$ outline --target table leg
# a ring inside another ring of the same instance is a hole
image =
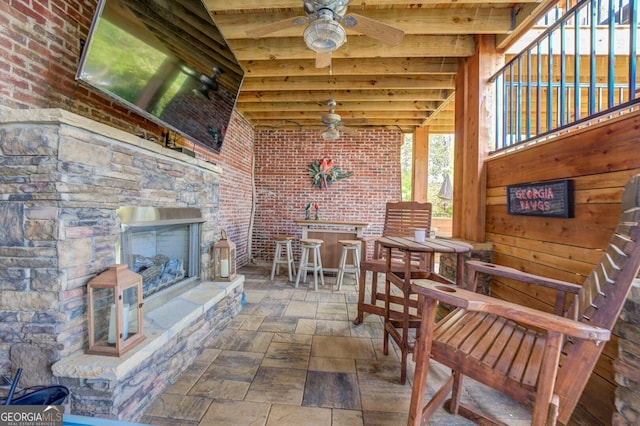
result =
[[[410,304],[409,300],[410,296],[410,283],[412,274],[411,267],[411,252],[405,250],[404,257],[404,268],[403,277],[399,276],[392,271],[390,263],[387,265],[387,272],[385,275],[385,314],[383,351],[386,356],[388,353],[388,344],[389,336],[396,342],[401,352],[401,374],[400,381],[403,385],[406,381],[407,359],[410,347],[409,342],[410,314],[409,310]],[[391,318],[390,302],[391,304],[391,282],[403,292],[399,299],[402,306],[402,312],[395,312],[395,318]],[[399,323],[400,333],[394,324],[394,321]],[[390,262],[390,253],[387,253],[387,258]]]
[[[411,252],[405,252],[405,268],[402,295],[404,303],[403,304],[402,329],[401,344],[401,354],[402,358],[401,363],[401,376],[400,381],[403,385],[406,381],[407,360],[409,348],[409,305],[411,278]]]
[[[383,354],[388,356],[388,343],[389,331],[387,327],[390,317],[390,293],[391,289],[390,284],[390,274],[392,274],[391,267],[391,248],[385,248],[386,256],[387,270],[385,274],[385,290],[384,313],[383,336]]]

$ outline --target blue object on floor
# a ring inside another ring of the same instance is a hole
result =
[[[105,419],[88,417],[84,416],[63,414],[63,426],[143,426],[144,424]]]

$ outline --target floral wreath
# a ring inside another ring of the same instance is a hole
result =
[[[333,165],[333,160],[325,158],[319,161],[316,161],[309,165],[309,175],[312,180],[312,184],[320,189],[325,189],[334,182],[348,177],[354,174],[351,172],[341,172],[338,167]]]

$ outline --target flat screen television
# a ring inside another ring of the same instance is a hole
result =
[[[82,54],[76,78],[84,84],[121,103],[142,116],[192,141],[219,152],[239,93],[244,74],[237,60],[201,0],[100,0]]]

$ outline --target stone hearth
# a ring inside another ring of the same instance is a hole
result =
[[[243,289],[244,277],[239,275],[233,282],[204,282],[144,315],[144,341],[122,357],[88,355],[81,351],[75,352],[52,365],[53,375],[59,378],[59,383],[71,388],[73,413],[90,416],[109,417],[130,421],[138,418],[158,394],[192,363],[211,339],[218,335],[238,312]]]
[[[24,370],[20,386],[47,385],[61,382],[71,388],[70,409],[73,413],[132,421],[165,385],[191,362],[208,338],[220,331],[240,309],[242,278],[225,286],[209,282],[211,271],[211,248],[218,238],[219,178],[221,170],[218,166],[186,155],[63,110],[0,110],[0,182],[2,198],[0,205],[0,314],[0,374],[10,376],[21,366]],[[86,357],[87,338],[86,284],[115,261],[116,245],[122,228],[115,210],[121,206],[191,207],[200,209],[203,221],[200,230],[200,284],[171,302],[174,309],[145,311],[145,342],[121,358]]]

